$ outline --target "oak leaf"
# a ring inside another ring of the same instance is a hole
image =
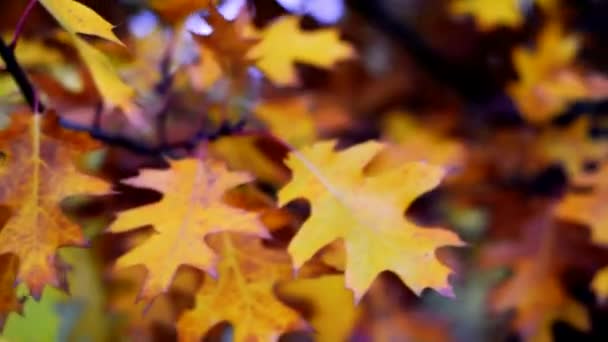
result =
[[[280,86],[284,86],[296,83],[297,79],[294,63],[299,62],[319,67],[328,68],[333,66],[336,62],[356,56],[353,47],[348,43],[340,41],[338,32],[334,29],[324,29],[313,31],[304,31],[299,27],[300,21],[297,16],[284,16],[275,21],[261,32],[261,41],[249,51],[248,57],[256,60],[256,64],[266,75],[271,81]]]
[[[505,242],[488,246],[482,253],[482,260],[489,261],[495,265],[508,266],[512,269],[513,275],[505,282],[496,288],[490,299],[491,306],[497,311],[515,310],[514,327],[525,341],[548,342],[552,341],[552,326],[555,321],[560,320],[568,323],[580,330],[587,331],[590,327],[590,321],[584,305],[572,298],[562,284],[559,275],[563,270],[563,265],[559,258],[563,251],[564,246],[560,241],[560,236],[557,225],[553,222],[551,210],[544,210],[527,224],[522,231],[523,236],[521,241]]]
[[[144,225],[152,225],[157,233],[137,247],[118,259],[116,265],[117,269],[138,265],[144,265],[148,272],[140,296],[149,301],[168,289],[178,268],[182,265],[189,265],[212,274],[215,274],[216,254],[206,245],[205,238],[210,233],[225,231],[241,232],[265,237],[267,233],[257,214],[232,207],[223,202],[224,193],[232,188],[251,181],[251,177],[244,173],[229,172],[222,162],[189,158],[178,161],[169,161],[171,168],[167,170],[144,169],[137,177],[126,179],[123,183],[133,186],[153,189],[163,193],[162,201],[122,212],[109,228],[110,232],[116,233],[128,231]]]
[[[82,194],[102,194],[110,191],[110,186],[106,182],[78,172],[73,162],[77,156],[96,144],[84,135],[64,131],[58,127],[54,118],[50,115],[30,115],[19,113],[11,116],[12,122],[7,130],[0,132],[0,148],[6,155],[8,159],[0,170],[0,203],[8,206],[13,213],[0,231],[0,254],[12,254],[18,256],[19,264],[16,282],[24,282],[34,296],[39,297],[45,285],[61,286],[63,275],[61,262],[56,253],[57,248],[65,246],[81,246],[85,244],[85,240],[79,227],[64,215],[60,207],[60,202],[68,196]]]
[[[179,341],[199,341],[209,329],[219,323],[227,321],[234,326],[234,341],[264,341],[277,340],[281,333],[307,327],[296,312],[279,301],[273,293],[273,287],[277,281],[290,279],[292,273],[288,255],[282,251],[265,248],[261,240],[250,237],[229,235],[227,233],[213,235],[213,242],[220,252],[219,276],[217,280],[207,277],[197,294],[195,308],[185,313],[179,320],[177,326]]]
[[[114,42],[118,44],[122,44],[113,32],[113,25],[101,17],[94,11],[88,7],[74,0],[38,0],[55,18],[65,30],[72,35],[81,34],[94,35]]]
[[[521,26],[523,19],[521,4],[520,0],[498,0],[494,1],[478,0],[454,0],[450,5],[450,11],[456,15],[471,15],[480,29],[484,31],[488,31],[494,29],[499,26],[516,27]]]
[[[78,34],[86,34],[100,37],[118,44],[123,45],[113,32],[113,25],[108,22],[88,7],[74,0],[38,0],[68,33],[81,58],[90,70],[93,80],[105,103],[109,108],[119,107],[131,121],[139,126],[142,125],[139,109],[134,105],[135,90],[123,82],[114,69],[109,59],[103,53],[81,38]]]
[[[584,306],[570,297],[562,286],[558,277],[552,274],[538,261],[527,259],[523,259],[514,264],[514,274],[512,278],[496,291],[493,303],[494,309],[505,310],[513,308],[517,309],[517,316],[514,323],[515,327],[527,341],[548,342],[552,341],[551,332],[552,324],[557,320],[562,320],[581,330],[589,330],[589,319]]]
[[[591,128],[590,120],[586,117],[582,117],[565,128],[560,128],[552,127],[542,133],[536,141],[535,146],[539,158],[536,158],[542,163],[541,167],[546,167],[557,162],[561,164],[569,177],[575,180],[584,177],[586,165],[591,162],[597,162],[603,159],[606,155],[608,151],[608,144],[602,140],[594,139],[590,136]]]
[[[533,123],[540,124],[545,123],[561,112],[570,102],[589,96],[589,90],[584,78],[574,67],[574,60],[578,51],[579,39],[573,35],[566,36],[562,27],[557,23],[550,22],[543,30],[537,39],[537,44],[533,50],[519,47],[513,51],[513,62],[519,77],[518,81],[509,85],[507,90],[514,100],[525,119]]]
[[[379,273],[386,270],[394,271],[417,295],[426,287],[432,287],[450,295],[451,289],[446,279],[450,270],[435,257],[435,249],[445,245],[462,245],[460,239],[453,233],[445,230],[420,228],[405,218],[403,213],[416,198],[437,186],[444,174],[443,168],[418,162],[406,163],[373,176],[365,175],[363,169],[385,146],[374,141],[360,144],[339,152],[334,151],[335,141],[318,143],[299,152],[292,152],[286,163],[293,173],[292,180],[278,192],[279,203],[283,205],[297,198],[306,198],[311,204],[311,215],[290,243],[288,250],[298,268],[324,246],[343,237],[347,253],[345,276],[347,287],[354,291],[355,298],[359,300]]]
[[[606,200],[608,197],[608,166],[603,166],[597,173],[591,180],[580,181],[581,178],[574,180],[584,183],[583,185],[593,185],[593,191],[590,193],[570,193],[560,202],[556,208],[555,213],[558,218],[577,223],[588,225],[591,229],[591,237],[594,242],[601,245],[608,245],[608,212],[605,206]]]

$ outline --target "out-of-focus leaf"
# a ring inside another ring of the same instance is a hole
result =
[[[333,29],[325,29],[313,31],[304,31],[299,27],[300,19],[295,16],[285,16],[276,20],[261,32],[261,41],[249,51],[248,57],[256,60],[256,64],[266,75],[271,81],[280,86],[284,86],[296,83],[297,77],[294,63],[298,62],[310,64],[318,67],[329,68],[339,61],[354,57],[355,53],[353,47],[349,44],[340,40],[338,32]]]
[[[207,277],[197,295],[195,308],[187,312],[179,319],[177,327],[180,341],[197,341],[204,337],[207,331],[218,323],[226,321],[232,324],[234,333],[233,340],[237,342],[252,341],[265,341],[277,339],[283,332],[304,328],[305,324],[296,312],[279,301],[273,293],[273,287],[277,281],[290,279],[291,269],[288,255],[280,250],[273,250],[265,248],[260,240],[255,238],[231,236],[225,233],[214,236],[221,258],[217,280]]]

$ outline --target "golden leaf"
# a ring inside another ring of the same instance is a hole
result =
[[[17,282],[25,282],[34,296],[40,296],[45,285],[60,286],[63,275],[61,262],[56,253],[57,248],[65,246],[82,246],[85,242],[81,230],[61,212],[60,203],[67,196],[87,193],[94,194],[103,194],[110,190],[110,186],[105,182],[78,172],[72,160],[94,144],[86,136],[62,131],[49,115],[29,115],[21,113],[12,115],[12,123],[8,130],[0,132],[0,149],[6,154],[8,159],[0,170],[0,203],[9,206],[13,213],[0,232],[0,254],[14,254],[19,260]],[[67,139],[77,139],[76,143],[70,143]]]
[[[591,228],[592,240],[599,244],[608,245],[608,212],[606,209],[606,200],[608,197],[608,166],[603,166],[594,178],[595,179],[593,192],[589,193],[570,193],[562,200],[556,208],[555,214],[559,218],[570,221],[587,225]]]
[[[306,198],[311,204],[311,215],[290,243],[288,250],[298,268],[324,246],[339,238],[343,238],[347,253],[345,274],[347,286],[355,292],[355,298],[359,300],[379,273],[386,270],[394,271],[417,295],[427,286],[449,294],[451,289],[447,281],[449,269],[438,261],[434,254],[439,246],[463,244],[454,233],[445,230],[420,228],[405,218],[403,212],[419,196],[437,186],[445,173],[441,168],[418,162],[405,163],[400,166],[373,176],[364,176],[363,169],[384,147],[381,143],[371,142],[364,143],[339,152],[334,152],[335,142],[321,142],[297,152],[292,152],[286,163],[293,173],[292,180],[277,194],[281,205],[297,198]]]
[[[74,0],[38,0],[53,16],[67,32],[74,36],[78,33],[97,36],[122,45],[122,43],[115,35],[112,30],[114,26],[108,22],[88,7]]]
[[[522,48],[516,48],[513,53],[513,61],[519,77],[518,81],[508,86],[507,91],[513,98],[525,119],[533,123],[545,123],[550,120],[567,106],[572,101],[586,97],[589,93],[588,88],[583,78],[576,70],[572,69],[574,59],[578,50],[579,42],[578,38],[574,36],[566,36],[559,24],[551,22],[541,32],[534,50],[530,50]]]
[[[341,60],[354,57],[355,53],[353,48],[350,44],[340,41],[338,32],[334,29],[325,29],[313,31],[302,31],[299,25],[299,18],[295,16],[286,16],[278,19],[261,32],[261,41],[249,51],[248,57],[256,60],[256,64],[266,75],[272,81],[278,85],[284,86],[296,83],[297,78],[294,63],[299,62],[305,63],[319,67],[328,68]]]
[[[456,15],[472,15],[480,30],[487,31],[494,29],[499,26],[516,27],[520,26],[523,21],[521,1],[517,0],[494,0],[490,1],[484,0],[454,0],[450,5],[450,11]]]
[[[256,214],[232,207],[223,202],[224,193],[231,188],[252,181],[248,174],[229,172],[222,163],[210,160],[186,159],[178,161],[170,161],[170,170],[143,170],[140,175],[122,182],[131,186],[149,188],[163,193],[162,201],[122,212],[108,230],[115,233],[127,231],[146,225],[153,225],[157,233],[137,247],[118,259],[116,266],[122,268],[137,265],[144,265],[148,272],[140,297],[150,300],[167,290],[178,268],[182,265],[189,265],[210,273],[215,274],[216,255],[207,245],[204,239],[208,234],[223,231],[231,231],[266,236],[267,232]]]
[[[587,117],[583,117],[564,128],[551,128],[542,133],[536,143],[535,147],[538,151],[539,159],[544,162],[543,167],[556,162],[560,162],[570,179],[577,179],[584,175],[586,163],[603,160],[608,151],[608,144],[598,139],[594,139],[590,137],[591,126]]]
[[[234,326],[234,341],[264,341],[277,340],[281,333],[291,330],[304,328],[305,324],[296,312],[279,301],[273,293],[274,284],[280,280],[288,280],[292,273],[288,255],[278,250],[273,250],[263,247],[261,240],[249,237],[238,237],[222,233],[213,237],[220,251],[219,278],[215,280],[207,277],[197,295],[195,308],[185,313],[177,323],[179,341],[199,341],[209,329],[221,322],[228,321]]]
[[[113,26],[91,9],[73,0],[39,0],[43,5],[69,34],[76,48],[90,71],[95,84],[107,106],[112,108],[117,107],[121,108],[127,117],[138,127],[143,127],[139,111],[133,102],[135,95],[134,89],[124,83],[116,73],[109,60],[104,54],[78,36],[79,33],[97,36],[119,44],[123,45],[113,32]]]

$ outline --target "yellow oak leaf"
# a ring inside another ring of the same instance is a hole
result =
[[[60,202],[68,196],[82,194],[102,194],[110,191],[110,186],[106,182],[78,172],[72,160],[95,144],[87,136],[60,130],[51,115],[30,115],[23,113],[18,113],[11,116],[12,123],[7,130],[0,132],[0,148],[6,155],[8,159],[0,170],[0,204],[7,205],[13,213],[0,231],[0,254],[11,254],[17,256],[19,263],[16,282],[24,282],[34,296],[39,297],[45,285],[61,286],[64,277],[62,264],[56,252],[59,247],[85,245],[85,240],[79,227],[62,213]]]
[[[565,128],[551,128],[542,133],[536,141],[535,148],[539,156],[539,160],[543,162],[542,168],[550,164],[557,162],[561,163],[568,176],[572,179],[577,179],[584,175],[586,163],[602,160],[608,151],[608,143],[598,139],[593,139],[590,135],[591,125],[588,117],[582,117]]]
[[[284,99],[268,100],[258,104],[253,110],[256,116],[263,121],[274,135],[283,139],[292,145],[298,147],[307,144],[313,143],[316,139],[317,133],[310,106],[306,98],[302,97],[294,97]]]
[[[521,5],[521,1],[517,0],[454,0],[450,5],[450,12],[456,15],[471,15],[480,29],[484,31],[488,31],[494,29],[499,26],[516,27],[520,26],[523,22],[523,18]]]
[[[223,202],[224,193],[232,188],[251,181],[251,177],[244,173],[230,172],[219,161],[191,159],[170,162],[171,169],[165,170],[144,169],[139,176],[125,180],[123,183],[133,186],[153,189],[162,193],[164,198],[159,202],[122,212],[108,230],[115,233],[127,231],[146,225],[152,225],[157,233],[137,247],[117,260],[116,267],[123,268],[138,265],[144,265],[148,272],[140,296],[149,301],[168,289],[178,268],[182,265],[189,265],[210,273],[215,273],[216,255],[207,245],[204,239],[208,234],[223,231],[231,231],[266,236],[267,232],[256,214],[232,207]]]
[[[234,326],[233,340],[237,342],[246,341],[266,341],[277,340],[281,333],[307,327],[296,312],[279,301],[274,295],[273,288],[277,281],[289,280],[292,272],[288,255],[282,251],[265,248],[261,240],[251,237],[228,235],[228,233],[215,234],[210,242],[214,244],[220,252],[219,276],[217,280],[207,277],[197,294],[195,307],[180,318],[177,324],[178,340],[183,342],[198,341],[216,324],[227,321]]]
[[[102,97],[110,107],[116,106],[122,109],[126,117],[134,124],[138,127],[142,127],[145,125],[138,109],[133,100],[135,93],[134,89],[124,83],[120,77],[116,74],[115,70],[107,56],[94,47],[77,37],[73,37],[74,43],[81,57],[89,69],[95,84]]]
[[[65,30],[72,35],[76,35],[78,33],[97,36],[114,42],[122,45],[122,43],[111,30],[115,27],[88,7],[74,0],[38,0],[53,16]]]
[[[357,320],[360,316],[362,312],[360,307],[355,306],[353,294],[344,287],[344,275],[326,275],[318,278],[304,279],[298,279],[279,285],[277,292],[289,302],[294,301],[298,303],[304,302],[311,310],[311,314],[310,322],[315,331],[315,341],[324,342],[343,341],[347,341],[351,334]]]
[[[278,85],[284,86],[296,83],[297,79],[294,63],[299,62],[319,67],[328,68],[332,66],[338,61],[354,57],[355,52],[352,46],[348,43],[340,41],[339,33],[334,29],[325,29],[313,31],[303,31],[299,26],[299,18],[295,16],[284,16],[275,21],[261,32],[261,41],[249,51],[248,57],[256,60],[256,64],[266,75],[272,81]]]
[[[556,208],[555,213],[558,218],[587,225],[591,228],[592,240],[596,243],[603,245],[608,245],[608,210],[606,210],[606,201],[608,198],[608,166],[603,166],[593,178],[593,191],[590,193],[570,193],[560,202]]]
[[[513,53],[513,62],[519,77],[518,81],[509,85],[507,91],[513,98],[525,119],[533,123],[545,123],[550,120],[567,106],[570,102],[588,96],[589,91],[584,79],[572,66],[577,53],[579,44],[578,38],[572,35],[566,36],[562,27],[557,23],[550,22],[540,34],[534,50],[517,47]]]
[[[606,301],[608,298],[608,266],[601,269],[596,273],[592,282],[592,288],[601,301]]]
[[[111,108],[120,107],[132,123],[139,127],[143,125],[139,110],[134,104],[135,90],[123,82],[114,69],[109,59],[99,50],[78,36],[78,34],[94,35],[108,40],[118,44],[123,45],[113,32],[113,26],[91,9],[74,0],[39,0],[42,4],[69,34],[74,45],[91,73],[92,78],[104,101],[105,105]]]
[[[444,175],[443,168],[419,162],[406,163],[373,176],[365,175],[363,169],[385,146],[373,141],[360,144],[339,152],[334,151],[335,141],[318,143],[299,152],[292,152],[286,163],[293,173],[291,181],[278,192],[279,203],[283,205],[297,198],[306,198],[311,204],[311,215],[290,243],[288,250],[298,268],[324,246],[340,238],[344,239],[347,254],[345,276],[347,287],[354,291],[355,298],[359,300],[379,273],[386,270],[394,271],[417,295],[426,287],[435,288],[447,294],[452,294],[447,279],[450,270],[435,257],[435,249],[445,245],[462,245],[456,234],[445,230],[420,228],[404,217],[403,213],[416,198],[437,186]]]

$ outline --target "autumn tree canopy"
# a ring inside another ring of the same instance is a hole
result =
[[[608,340],[608,136],[605,117],[608,112],[608,53],[608,4],[599,1],[539,0],[116,0],[19,0],[0,3],[0,325],[0,341],[543,341]]]

